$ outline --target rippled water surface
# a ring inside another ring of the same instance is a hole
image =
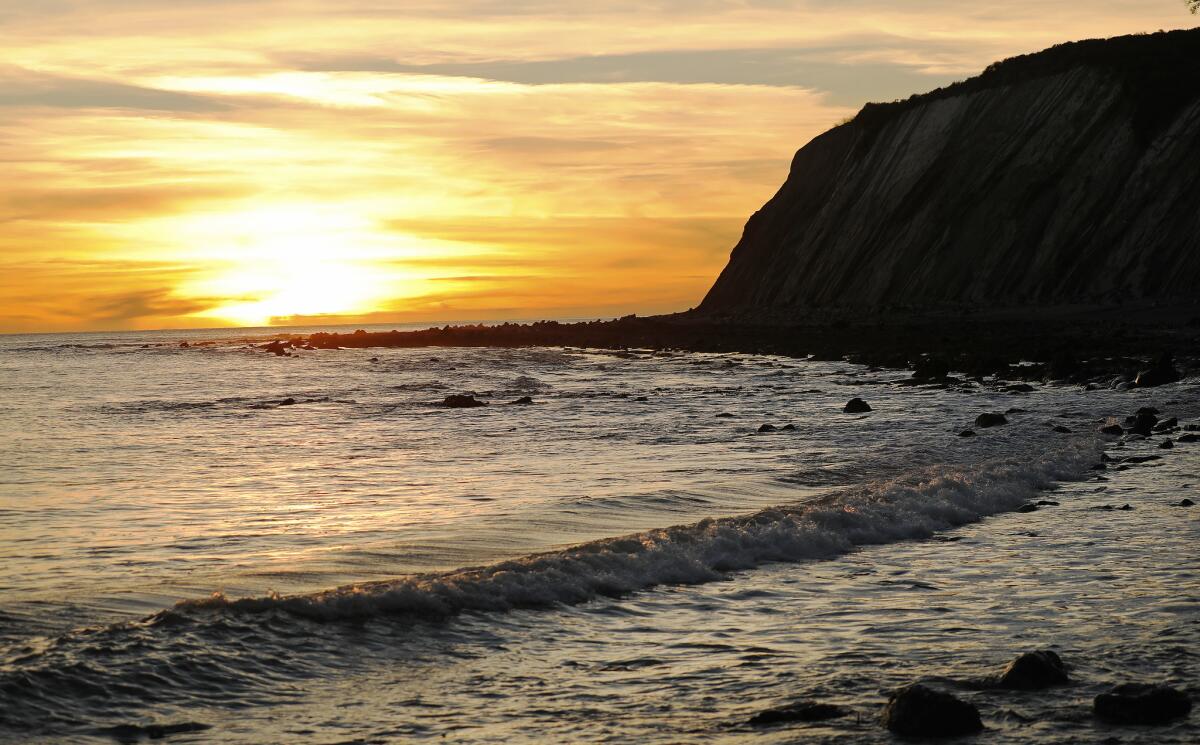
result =
[[[1126,392],[1046,385],[1021,395],[992,380],[942,386],[907,386],[904,373],[788,358],[564,349],[328,350],[275,358],[227,332],[0,337],[0,741],[132,741],[155,734],[180,742],[396,742],[425,737],[458,741],[879,741],[878,713],[889,689],[922,678],[977,703],[989,728],[979,741],[1081,742],[1115,735],[1090,718],[1090,698],[1116,681],[1165,681],[1197,693],[1200,632],[1199,511],[1171,505],[1200,493],[1200,443],[1159,450],[1164,434],[1144,441],[1097,437],[1097,420],[1152,405],[1188,424],[1200,415],[1197,381]],[[1064,655],[1077,684],[1036,694],[979,691],[969,684],[1020,652],[1049,646]],[[804,697],[842,704],[855,714],[823,724],[754,729],[743,723],[757,711]],[[1163,729],[1115,731],[1125,742],[1195,742],[1200,730],[1186,719]],[[982,411],[1011,411],[1008,425],[958,437]],[[491,404],[477,409],[444,409],[441,398],[467,391]],[[840,412],[854,395],[872,403],[869,415]],[[1012,511],[1032,499],[1060,502],[1027,514]],[[1091,470],[1105,450],[1113,460],[1106,471]],[[1146,455],[1161,459],[1121,465],[1120,458]]]

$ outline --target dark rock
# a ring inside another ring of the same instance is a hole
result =
[[[1017,393],[1027,393],[1032,392],[1036,389],[1031,385],[1022,383],[1008,386],[1004,389],[1008,392]]]
[[[1048,500],[1039,500],[1036,504],[1039,506],[1060,506],[1060,502]]]
[[[1175,446],[1171,439],[1167,439],[1160,443],[1159,448],[1162,449],[1171,449]]]
[[[1178,426],[1178,419],[1175,417],[1171,417],[1165,420],[1160,421],[1154,429],[1157,432],[1163,432],[1174,428]]]
[[[975,426],[979,428],[988,428],[1007,424],[1008,422],[1004,415],[995,413],[983,413],[976,418],[975,422]]]
[[[968,429],[963,431],[958,434],[959,437],[968,438],[977,436],[974,431]]]
[[[1015,510],[1019,513],[1029,513],[1034,512],[1038,510],[1038,505],[1031,503],[1027,503]]]
[[[1161,724],[1188,715],[1192,707],[1192,703],[1186,693],[1164,685],[1128,683],[1117,686],[1107,693],[1099,694],[1094,701],[1094,712],[1097,717],[1111,723],[1148,725]]]
[[[921,684],[914,684],[898,690],[890,698],[882,713],[883,724],[891,731],[904,736],[921,737],[951,737],[975,733],[984,729],[976,706],[959,699],[950,694],[933,690]]]
[[[1176,506],[1183,507],[1191,507],[1195,505],[1195,502],[1190,499],[1185,498],[1180,501]]]
[[[638,396],[633,399],[634,401],[639,402],[648,402],[648,399],[649,400],[647,396]]]
[[[1118,508],[1116,508],[1120,511],[1131,511],[1133,510],[1132,506],[1128,504],[1124,504],[1124,505]]]
[[[788,706],[766,710],[752,717],[747,723],[752,726],[767,726],[776,724],[798,722],[814,722],[825,721],[846,716],[850,712],[842,707],[830,704],[812,701],[801,701]]]
[[[1096,471],[1100,471],[1107,470],[1107,466],[1104,462],[1091,466],[1089,470]]]
[[[1137,410],[1136,415],[1141,415],[1145,414],[1156,415],[1162,412],[1155,407],[1150,406],[1148,407],[1142,407]]]
[[[1158,422],[1157,417],[1149,413],[1139,413],[1135,418],[1133,425],[1129,431],[1147,437],[1151,435],[1154,427]]]
[[[1110,420],[1110,422],[1101,427],[1099,431],[1104,435],[1119,436],[1124,434],[1124,429],[1118,424]]]
[[[735,415],[731,413],[721,413],[716,415],[716,418],[734,418]]]
[[[872,411],[872,409],[867,402],[860,398],[852,398],[845,406],[843,410],[844,413],[864,413]]]
[[[373,357],[369,359],[370,364],[371,363],[377,363],[381,360],[377,357]]]
[[[513,405],[531,405],[534,403],[533,399],[529,396],[523,396],[509,403]]]
[[[1144,456],[1129,456],[1122,459],[1122,463],[1141,464],[1161,460],[1163,456],[1159,455],[1148,455]]]
[[[1200,435],[1193,433],[1188,433],[1176,438],[1176,441],[1180,443],[1192,443],[1200,441]]]
[[[474,395],[464,394],[452,394],[445,397],[442,403],[443,406],[450,408],[473,408],[487,405],[487,402],[477,400]]]
[[[777,431],[777,429],[774,425],[768,424],[764,424],[759,427],[758,432],[761,433],[768,433]]]
[[[1070,682],[1065,666],[1058,654],[1050,650],[1023,653],[1011,662],[1007,666],[992,682],[993,687],[1014,690],[1037,690]]]
[[[782,431],[795,431],[797,427],[793,424],[789,424],[782,427]]]
[[[1140,387],[1153,387],[1180,381],[1181,376],[1174,366],[1172,354],[1168,351],[1163,354],[1152,369],[1139,372],[1133,386]]]
[[[1006,410],[1005,414],[1008,415],[1026,413],[1026,410],[1019,408],[1011,408]]]
[[[1200,424],[1188,424],[1183,427],[1184,430],[1190,432],[1200,432]]]
[[[1068,434],[1073,431],[1068,428],[1062,425],[1058,425],[1052,428],[1054,432]]]
[[[278,406],[290,406],[297,404],[296,398],[288,397],[278,402]]]
[[[184,341],[179,344],[180,349],[181,348],[189,348],[190,346],[189,342],[185,341]]]

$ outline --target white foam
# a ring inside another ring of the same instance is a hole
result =
[[[253,613],[280,611],[319,620],[369,617],[384,614],[443,617],[466,611],[501,611],[582,602],[601,596],[615,596],[663,584],[690,584],[718,579],[727,571],[753,568],[769,562],[791,562],[835,556],[863,545],[927,537],[939,531],[1014,509],[1056,482],[1080,477],[1101,453],[1099,443],[1082,437],[1064,443],[1063,449],[1022,460],[993,461],[975,465],[921,469],[899,478],[839,492],[813,502],[767,509],[748,516],[716,519],[588,543],[557,552],[538,554],[489,566],[343,587],[314,594],[233,599],[220,595],[179,604],[173,612],[218,611]]]

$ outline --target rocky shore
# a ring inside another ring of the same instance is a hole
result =
[[[553,321],[432,327],[424,330],[280,335],[260,345],[268,352],[283,356],[299,352],[348,348],[503,347],[561,346],[621,350],[642,349],[721,353],[770,354],[824,360],[842,360],[879,368],[910,369],[922,380],[943,380],[952,372],[969,377],[997,376],[1007,380],[1055,380],[1109,387],[1159,384],[1176,378],[1144,374],[1152,370],[1200,371],[1200,323],[1137,323],[1115,319],[1046,321],[1030,320],[918,320],[902,323],[769,324],[710,319],[688,314],[642,318],[631,315],[617,320],[568,323]]]

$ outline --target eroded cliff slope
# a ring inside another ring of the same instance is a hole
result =
[[[729,262],[698,310],[703,314],[802,317],[814,309],[872,312],[945,308],[1001,308],[1197,301],[1200,297],[1200,31],[1196,30],[1069,44],[994,65],[977,78],[898,103],[867,106],[855,119],[816,138],[796,154],[787,180],[778,193],[749,220]]]

